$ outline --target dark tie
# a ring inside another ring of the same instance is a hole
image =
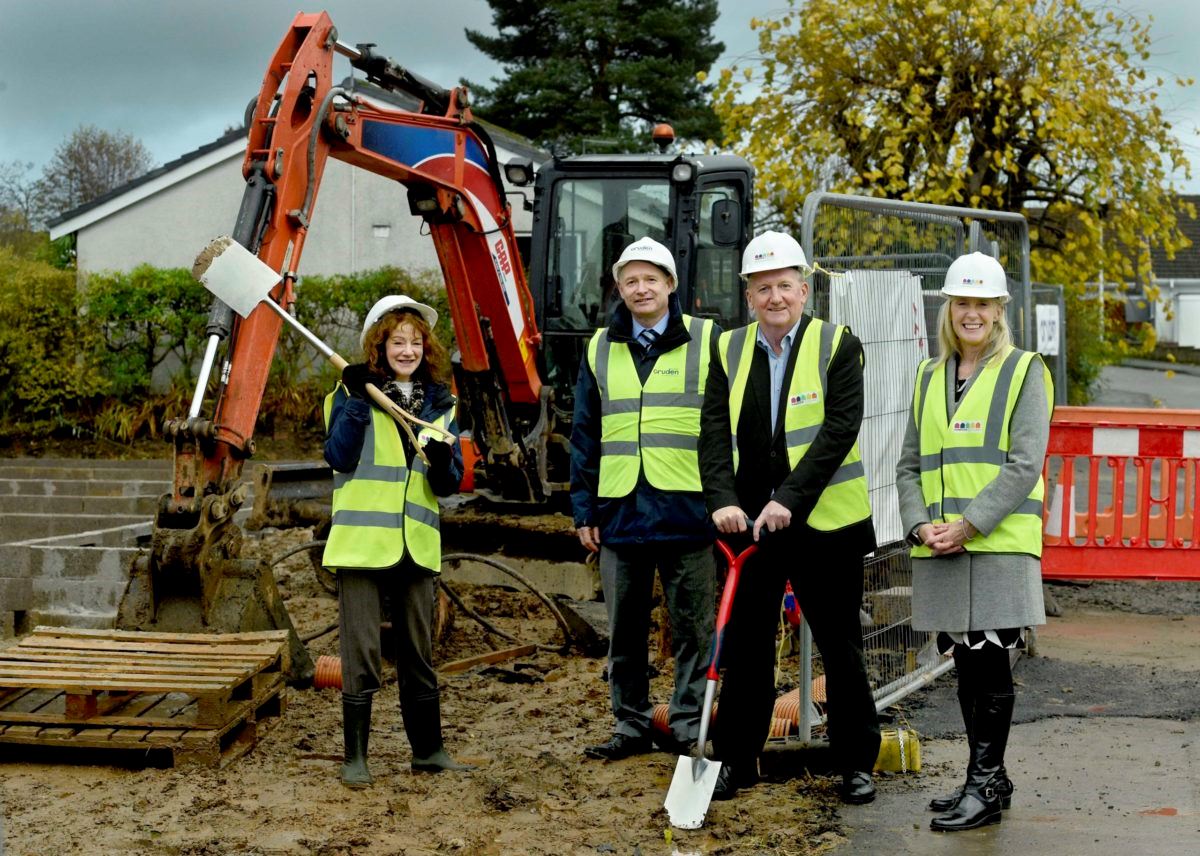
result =
[[[658,337],[659,334],[654,330],[647,328],[642,331],[638,336],[638,340],[645,350],[649,351],[651,347]]]

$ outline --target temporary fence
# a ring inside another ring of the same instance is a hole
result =
[[[810,279],[812,291],[807,311],[818,317],[849,326],[863,343],[865,358],[865,412],[859,440],[868,479],[878,550],[865,561],[863,614],[865,658],[878,709],[888,707],[949,669],[952,662],[935,654],[933,635],[911,627],[911,568],[900,522],[895,486],[895,471],[910,410],[915,372],[920,361],[937,352],[936,321],[943,300],[940,291],[947,268],[958,255],[978,250],[997,258],[1006,271],[1010,289],[1009,320],[1018,347],[1036,347],[1027,223],[1019,214],[826,193],[809,194],[803,207],[801,242],[810,261],[820,268]],[[801,628],[800,718],[798,739],[805,742],[824,717],[814,701],[814,676],[824,672],[806,625]]]
[[[1119,579],[1200,580],[1200,517],[1196,513],[1198,494],[1197,471],[1200,460],[1200,410],[1172,410],[1125,408],[1060,407],[1052,420],[1044,476],[1047,484],[1042,563],[1044,579]]]
[[[1034,283],[1031,287],[1031,298],[1033,306],[1033,322],[1036,333],[1036,350],[1041,354],[1049,369],[1053,380],[1056,405],[1065,405],[1067,401],[1067,340],[1064,290],[1062,286]]]

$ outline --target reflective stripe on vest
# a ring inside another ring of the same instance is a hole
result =
[[[334,472],[332,527],[321,563],[335,571],[339,568],[388,568],[397,564],[407,551],[415,563],[435,573],[440,572],[440,517],[437,501],[427,479],[427,466],[419,457],[408,467],[398,428],[391,416],[372,405],[359,462],[350,473]],[[451,407],[431,420],[448,430],[453,416]],[[335,392],[325,397],[324,412],[327,430]]]
[[[799,347],[785,399],[779,403],[784,409],[784,427],[789,466],[794,469],[806,453],[823,425],[827,392],[827,371],[846,328],[813,318],[807,326]],[[857,440],[824,489],[806,523],[813,528],[824,531],[840,529],[870,517],[871,512],[866,477]],[[729,380],[729,408],[734,470],[736,474],[740,461],[737,437],[737,430],[757,340],[758,324],[754,324],[721,334],[719,352]]]
[[[688,342],[658,356],[644,386],[641,382],[628,343],[610,341],[607,328],[599,330],[588,343],[587,361],[596,379],[601,403],[601,452],[598,491],[600,497],[621,497],[633,492],[641,469],[649,483],[660,490],[699,492],[701,488],[698,457],[700,414],[708,368],[713,321],[681,316],[691,338]]]
[[[965,392],[951,419],[946,407],[946,362],[923,361],[919,368],[914,391],[913,410],[920,439],[920,474],[922,491],[930,522],[960,520],[972,500],[997,477],[1012,445],[1008,429],[1025,377],[1034,360],[1041,364],[1048,402],[1052,411],[1053,389],[1048,369],[1037,354],[1012,348],[1004,356],[991,358]],[[988,535],[977,534],[963,546],[970,552],[1023,553],[1040,557],[1042,549],[1042,519],[1044,484],[1040,475],[1029,496]],[[926,558],[933,554],[927,546],[913,547],[911,556]]]

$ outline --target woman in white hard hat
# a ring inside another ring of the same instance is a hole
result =
[[[463,475],[459,445],[426,428],[415,435],[428,463],[419,456],[409,437],[387,413],[372,403],[365,386],[372,383],[405,411],[456,435],[448,355],[434,333],[437,311],[402,294],[380,299],[367,314],[360,339],[365,361],[345,367],[340,385],[325,399],[324,412],[327,431],[323,457],[335,469],[332,526],[322,563],[337,573],[345,751],[341,782],[351,788],[368,787],[373,781],[366,762],[373,695],[381,685],[380,623],[385,595],[390,602],[401,712],[412,751],[412,769],[429,772],[473,769],[452,760],[442,743],[439,690],[432,664],[432,620],[441,558],[437,497],[455,493]]]
[[[1025,628],[1045,622],[1040,570],[1043,486],[1041,475],[1048,437],[1053,395],[1050,373],[1039,355],[1014,348],[1005,313],[1008,291],[1006,274],[997,260],[977,252],[958,257],[947,270],[938,322],[939,356],[922,362],[917,372],[912,410],[897,471],[901,518],[913,548],[913,629],[936,631],[940,653],[953,654],[958,678],[958,694],[970,750],[965,784],[953,794],[930,801],[932,829],[943,831],[970,829],[999,821],[1014,792],[1003,761],[1015,701],[1009,649],[1024,647]]]

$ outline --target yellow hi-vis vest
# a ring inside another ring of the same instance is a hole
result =
[[[644,470],[648,483],[661,490],[699,492],[701,488],[698,453],[701,408],[708,369],[713,321],[681,316],[692,339],[684,345],[659,355],[644,386],[641,382],[627,343],[610,341],[607,328],[598,330],[588,344],[587,361],[596,379],[601,401],[601,449],[598,495],[605,498],[622,497],[632,492],[637,483],[639,470]]]
[[[811,318],[799,346],[786,396],[780,403],[784,410],[784,427],[789,466],[794,469],[806,453],[823,425],[827,392],[827,371],[846,328]],[[812,528],[823,531],[835,531],[868,518],[871,514],[866,477],[857,440],[822,492],[806,523]],[[747,326],[723,333],[718,341],[722,364],[729,379],[729,411],[735,474],[740,462],[737,435],[739,422],[758,333],[758,323],[754,322]]]
[[[1010,421],[1028,370],[1035,360],[1041,365],[1048,403],[1052,412],[1053,388],[1048,368],[1038,354],[1013,348],[994,356],[988,361],[959,402],[952,418],[947,412],[946,362],[923,361],[919,368],[914,390],[913,411],[920,440],[920,474],[922,491],[930,521],[950,522],[961,518],[971,501],[998,476],[1011,448]],[[1041,557],[1044,484],[1040,475],[1030,495],[988,535],[978,534],[963,545],[968,552],[1021,553]],[[933,552],[924,545],[912,548],[912,557],[930,557]]]
[[[427,479],[427,465],[417,456],[409,469],[397,425],[392,417],[377,407],[371,405],[371,417],[367,424],[359,462],[351,473],[334,472],[334,489],[332,499],[332,526],[321,564],[335,571],[340,568],[377,569],[394,567],[407,552],[416,564],[434,573],[440,573],[440,516],[437,501]],[[453,416],[452,407],[430,420],[448,430]],[[336,390],[326,397],[324,404],[325,425],[327,431]],[[424,428],[418,436],[419,442],[433,433]]]

